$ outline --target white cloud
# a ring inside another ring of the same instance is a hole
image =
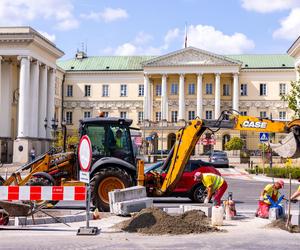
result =
[[[202,49],[221,54],[236,54],[253,49],[255,46],[254,42],[241,33],[235,33],[232,35],[226,35],[211,26],[195,25],[197,26],[192,25],[188,27],[188,46],[193,46]],[[109,47],[101,51],[106,54],[123,55],[159,55],[163,53],[167,53],[172,43],[182,45],[185,35],[185,31],[178,28],[174,28],[167,31],[160,46],[153,46],[149,45],[149,39],[141,39],[141,36],[150,37],[152,41],[152,36],[143,32],[138,33],[136,37],[133,40],[120,45],[115,48]]]
[[[197,26],[191,25],[188,28],[188,46],[193,46],[202,49],[221,54],[238,54],[252,49],[256,46],[253,41],[247,38],[247,36],[241,33],[235,33],[232,35],[227,35],[220,31],[215,29],[213,26],[195,25]]]
[[[280,21],[280,23],[281,27],[273,32],[273,37],[275,38],[279,38],[283,39],[292,40],[296,39],[300,34],[300,8],[295,8],[290,12],[289,16]]]
[[[77,28],[79,24],[78,20],[74,17],[73,12],[74,7],[71,0],[39,0],[38,2],[35,0],[0,0],[0,25],[27,25],[31,21],[42,19],[46,20],[53,19],[56,23],[56,28],[61,30],[65,30]]]
[[[149,34],[142,31],[138,33],[134,40],[134,43],[137,44],[146,44],[150,42],[152,39],[153,41],[153,37]]]
[[[52,42],[55,42],[56,38],[55,34],[50,34],[46,32],[38,30],[39,33],[46,38]]]
[[[86,14],[81,14],[80,17],[84,19],[92,20],[97,21],[101,21],[101,20],[108,23],[108,22],[112,22],[117,20],[124,19],[128,18],[128,14],[126,10],[125,9],[117,8],[115,9],[111,8],[107,8],[103,10],[105,11],[100,12],[96,12],[92,11],[90,13]]]
[[[125,43],[117,47],[115,51],[115,55],[125,56],[130,55],[135,55],[139,53],[137,53],[138,49],[134,44],[129,43]]]
[[[255,11],[261,13],[268,13],[276,11],[280,11],[290,9],[298,5],[299,7],[299,0],[242,0],[242,7],[250,11]]]
[[[178,28],[174,28],[174,29],[169,30],[166,34],[164,38],[165,46],[167,46],[167,48],[169,44],[178,38],[180,34],[180,30]]]

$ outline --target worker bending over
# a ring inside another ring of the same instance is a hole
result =
[[[204,203],[208,203],[211,199],[214,194],[214,201],[217,205],[221,205],[221,199],[226,190],[228,186],[227,183],[221,176],[210,173],[206,173],[196,172],[194,176],[195,181],[198,181],[203,183],[203,184],[206,188],[207,193],[207,197],[205,198]]]
[[[275,203],[276,202],[277,202],[280,196],[279,189],[283,188],[284,187],[284,183],[281,179],[273,184],[267,184],[261,193],[260,197],[260,201],[262,201],[267,204],[271,205],[271,203],[268,198],[269,195]]]
[[[291,201],[296,202],[300,200],[300,184],[298,188],[290,198]],[[299,177],[298,182],[300,182],[300,178]]]
[[[268,196],[275,202],[276,204],[280,196],[279,188],[280,189],[284,187],[284,183],[281,179],[273,184],[267,184],[262,191],[260,195],[259,202],[259,206],[256,213],[256,216],[263,218],[268,218],[269,214],[269,209],[271,205],[271,201],[269,200]]]

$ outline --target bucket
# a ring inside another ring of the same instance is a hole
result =
[[[223,224],[223,222],[224,210],[222,206],[213,206],[212,209],[212,216],[211,220],[212,226],[222,226]]]

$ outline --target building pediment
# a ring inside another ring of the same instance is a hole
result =
[[[160,56],[144,62],[143,65],[145,67],[169,66],[189,66],[189,65],[193,66],[197,65],[202,66],[241,66],[243,62],[229,58],[225,56],[219,55],[192,47],[188,47],[162,56]]]

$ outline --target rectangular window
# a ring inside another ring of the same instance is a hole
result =
[[[228,84],[224,84],[223,87],[223,96],[229,96],[230,94],[230,85]]]
[[[260,114],[260,118],[267,118],[267,114],[266,111],[261,111]]]
[[[240,111],[241,116],[247,116],[247,111]]]
[[[247,84],[241,84],[241,96],[247,96]]]
[[[91,85],[85,85],[85,97],[87,97],[91,96]]]
[[[120,96],[123,97],[127,96],[127,85],[123,84],[121,84],[120,89]]]
[[[286,95],[286,84],[284,83],[280,83],[279,88],[279,95],[281,96],[282,95]]]
[[[161,96],[161,84],[157,84],[156,87],[156,96]]]
[[[91,117],[91,112],[89,111],[85,111],[84,114],[84,118],[88,118]]]
[[[178,112],[176,111],[172,111],[171,114],[171,121],[173,122],[177,122]]]
[[[143,121],[143,112],[138,112],[138,123],[142,123]]]
[[[123,111],[120,112],[120,117],[124,119],[128,118],[127,117],[127,112]]]
[[[206,86],[206,94],[208,95],[212,95],[213,91],[213,88],[212,83],[207,83]]]
[[[103,111],[104,117],[108,117],[109,116],[109,112],[105,111],[104,113]]]
[[[108,97],[109,95],[109,85],[102,85],[102,96],[104,97]]]
[[[195,93],[195,84],[194,83],[190,83],[188,86],[188,94],[190,95],[194,95]]]
[[[286,120],[286,111],[280,111],[279,114],[279,119],[282,120]]]
[[[159,121],[161,121],[161,112],[156,112],[156,119],[157,123]]]
[[[138,96],[144,96],[144,85],[142,84],[140,84],[138,90]]]
[[[71,85],[67,85],[67,97],[72,97],[73,95],[73,86]]]
[[[178,84],[174,83],[172,83],[171,86],[171,95],[177,95],[178,93]]]
[[[73,114],[73,112],[69,111],[67,111],[66,114],[66,123],[70,125],[71,124],[73,123],[73,118],[72,120],[73,116],[72,118]]]
[[[212,119],[212,111],[210,110],[208,111],[206,111],[206,119]]]
[[[265,83],[261,83],[260,86],[260,96],[266,96],[267,94],[267,87]]]
[[[190,120],[194,120],[195,118],[195,111],[188,111],[188,119]]]

